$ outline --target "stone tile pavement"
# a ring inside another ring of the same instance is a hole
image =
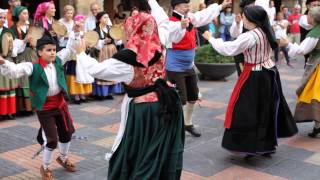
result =
[[[299,134],[294,137],[280,140],[277,153],[271,158],[258,157],[246,162],[242,157],[236,156],[221,148],[221,140],[223,132],[223,123],[228,99],[233,86],[237,78],[234,73],[227,81],[200,81],[200,87],[204,100],[196,108],[194,116],[194,122],[201,129],[203,136],[199,138],[195,138],[187,134],[184,158],[184,170],[181,179],[186,180],[282,180],[290,179],[295,180],[320,180],[320,139],[309,139],[306,134],[312,129],[312,123],[299,124]],[[78,171],[74,173],[69,173],[65,171],[54,162],[53,166],[55,178],[61,180],[100,180],[107,179],[108,162],[103,157],[110,149],[119,127],[121,96],[117,96],[115,100],[95,101],[80,105],[70,105],[70,110],[76,125],[76,136],[88,137],[84,139],[76,139],[72,141],[70,158],[77,164]],[[39,125],[35,116],[20,117],[15,120],[8,120],[0,121],[0,180],[27,180],[40,179],[39,168],[41,161],[41,156],[31,160],[32,155],[40,146],[34,141]],[[295,102],[295,90],[303,73],[302,62],[295,61],[293,70],[284,64],[279,65],[285,95],[292,110],[294,110]]]

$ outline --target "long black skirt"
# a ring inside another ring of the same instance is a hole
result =
[[[294,136],[298,131],[298,130],[290,110],[283,94],[281,84],[279,73],[276,67],[273,68],[269,69],[262,68],[264,69],[261,71],[252,71],[249,77],[242,87],[237,101],[234,108],[232,121],[230,129],[225,130],[222,142],[222,147],[234,152],[237,152],[247,154],[258,154],[262,153],[273,152],[276,150],[277,142],[277,138]]]

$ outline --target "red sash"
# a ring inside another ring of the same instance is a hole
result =
[[[50,110],[55,109],[59,109],[63,117],[66,130],[69,130],[69,127],[67,121],[68,119],[72,125],[73,121],[70,114],[66,103],[64,99],[63,93],[60,93],[54,96],[50,96],[46,97],[46,101],[42,109],[42,111]]]

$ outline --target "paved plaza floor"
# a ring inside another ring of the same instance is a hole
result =
[[[312,123],[299,124],[299,133],[295,137],[279,140],[279,146],[276,154],[270,158],[256,157],[247,162],[242,158],[232,154],[221,147],[221,141],[224,129],[223,125],[228,99],[237,78],[235,73],[224,81],[200,81],[199,85],[204,99],[199,106],[195,107],[194,122],[202,132],[201,138],[195,138],[186,133],[183,173],[181,179],[186,180],[280,180],[290,179],[295,180],[320,180],[320,138],[316,139],[307,138],[307,134],[312,128]],[[67,172],[54,162],[52,166],[55,178],[59,180],[107,180],[108,161],[104,159],[105,153],[109,151],[118,130],[120,118],[120,102],[123,96],[116,96],[116,100],[94,101],[80,105],[70,105],[70,111],[75,123],[77,139],[72,140],[70,154],[71,161],[76,162],[78,171],[74,173]],[[0,180],[27,180],[40,179],[39,170],[41,163],[41,155],[35,159],[31,159],[32,155],[39,147],[35,140],[36,135],[39,124],[35,115],[28,117],[19,117],[14,120],[6,120],[0,121]],[[302,62],[293,61],[294,68],[287,67],[284,63],[279,65],[283,88],[286,97],[292,111],[294,110],[296,97],[294,92],[300,81],[303,70]]]

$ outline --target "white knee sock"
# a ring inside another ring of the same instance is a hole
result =
[[[49,148],[45,147],[43,153],[43,165],[44,169],[48,169],[50,164],[52,160],[53,150]]]
[[[184,118],[185,125],[190,125],[194,124],[192,122],[192,117],[194,106],[194,104],[188,103],[187,104],[183,106],[183,110]]]
[[[65,162],[67,158],[68,150],[69,152],[70,142],[66,143],[64,143],[58,142],[59,149],[60,153],[60,157],[63,162]]]

